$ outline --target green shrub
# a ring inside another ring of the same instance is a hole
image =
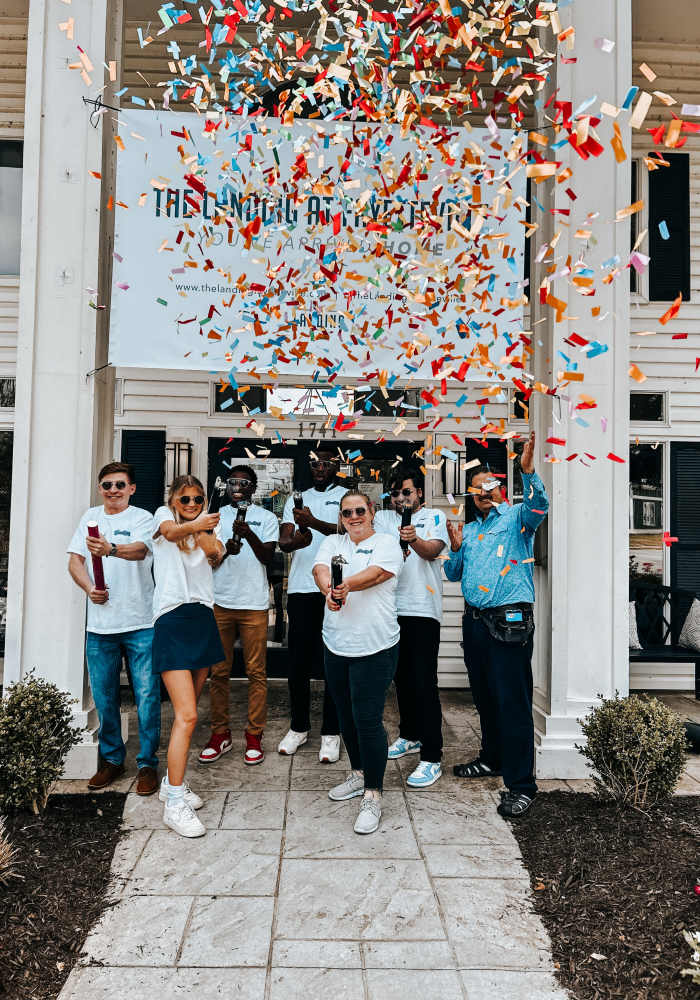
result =
[[[700,986],[700,931],[692,932],[684,930],[683,935],[692,952],[689,967],[682,970],[681,975],[690,977],[692,983]]]
[[[682,773],[685,762],[685,731],[680,717],[655,698],[634,695],[623,698],[616,694],[615,698],[603,700],[582,723],[582,730],[587,739],[586,745],[576,747],[591,766],[597,791],[601,796],[612,799],[620,805],[643,809],[671,795]]]
[[[0,701],[0,811],[31,809],[36,815],[45,808],[52,785],[61,776],[67,754],[80,740],[79,731],[73,727],[71,706],[74,702],[67,693],[62,692],[52,683],[31,674],[10,688],[6,698]]]

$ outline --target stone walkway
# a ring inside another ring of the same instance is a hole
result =
[[[402,780],[415,764],[413,756],[388,765],[381,830],[365,838],[351,830],[358,802],[331,803],[325,792],[345,775],[346,756],[333,768],[317,764],[318,735],[291,759],[278,756],[275,745],[287,729],[285,685],[271,681],[265,763],[253,769],[242,764],[245,683],[233,682],[235,749],[217,764],[201,767],[193,750],[188,779],[207,802],[200,815],[209,831],[201,840],[185,841],[161,825],[162,806],[155,796],[145,800],[129,793],[123,819],[128,832],[115,853],[111,906],[88,938],[81,961],[67,982],[60,1000],[148,1000],[199,991],[204,995],[249,1000],[292,1000],[331,996],[335,1000],[392,1000],[411,995],[429,1000],[565,1000],[568,994],[554,982],[547,934],[531,909],[529,881],[509,826],[496,814],[498,779],[471,785],[451,777],[453,763],[472,757],[478,749],[478,721],[463,692],[442,692],[445,721],[445,776],[428,791],[409,791]],[[397,731],[394,699],[387,705],[386,722],[391,737]],[[200,748],[208,733],[200,723],[193,746]],[[67,792],[85,783],[65,782]],[[134,778],[128,777],[120,785],[128,790]],[[319,697],[314,695],[316,728]],[[208,717],[205,700],[199,717]],[[544,787],[566,787],[561,781]],[[170,722],[164,718],[164,739]]]

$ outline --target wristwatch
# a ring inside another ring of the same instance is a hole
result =
[[[109,553],[107,554],[110,556],[116,556],[117,554],[117,546],[115,543],[111,543],[111,548]]]

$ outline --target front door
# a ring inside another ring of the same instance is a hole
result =
[[[222,437],[210,437],[208,444],[207,494],[215,499],[211,509],[216,509],[216,477],[226,480],[231,467],[238,464],[252,465],[258,477],[258,490],[253,501],[273,512],[281,519],[285,502],[294,489],[305,490],[311,486],[309,467],[310,452],[320,449],[337,449],[334,440],[301,439],[294,445],[279,444],[262,447],[258,438],[251,439]],[[360,486],[371,498],[378,508],[383,507],[382,498],[392,469],[398,462],[410,460],[423,441],[357,442],[343,441],[341,448],[346,461],[339,466],[344,475],[337,480],[350,488]],[[271,588],[271,608],[269,620],[267,670],[270,677],[287,677],[286,587],[290,558],[277,549],[275,561],[268,572]],[[240,649],[236,648],[232,675],[245,676]]]

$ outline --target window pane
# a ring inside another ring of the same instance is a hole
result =
[[[22,178],[22,152],[23,144],[19,142],[0,141],[0,275],[18,275],[20,259],[21,206]]]
[[[16,380],[13,378],[0,378],[0,408],[13,408],[15,405],[15,392]]]
[[[639,422],[664,421],[664,398],[663,393],[630,392],[630,420]]]
[[[264,412],[266,407],[266,390],[260,387],[254,386],[243,392],[236,390],[229,385],[222,389],[218,383],[214,387],[214,413],[243,413],[245,405],[247,412],[256,411]]]
[[[663,582],[663,526],[664,522],[663,499],[663,447],[659,444],[630,444],[629,518],[630,540],[630,562],[629,569],[631,582],[642,580]]]

